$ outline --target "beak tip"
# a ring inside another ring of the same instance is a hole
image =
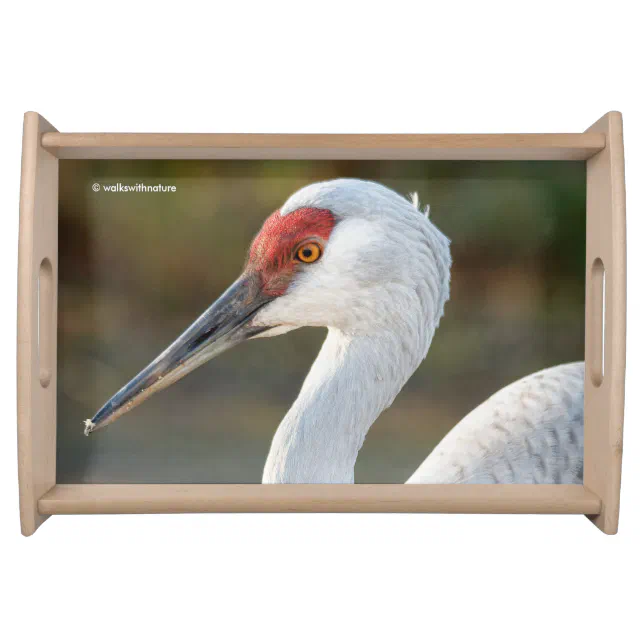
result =
[[[95,423],[93,423],[91,419],[86,419],[84,422],[85,427],[84,428],[84,434],[85,436],[89,436],[94,430],[96,426]]]

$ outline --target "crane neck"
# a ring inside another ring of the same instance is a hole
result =
[[[379,416],[393,401],[426,354],[434,330],[429,331],[429,338],[413,341],[392,332],[375,335],[352,335],[331,327],[326,339],[304,382],[299,395],[279,426],[273,439],[263,474],[263,483],[353,483],[355,462],[368,430]]]

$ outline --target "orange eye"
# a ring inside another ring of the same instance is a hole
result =
[[[312,263],[319,259],[322,253],[320,245],[314,242],[310,242],[303,245],[297,249],[296,254],[296,258],[300,261],[306,263]]]

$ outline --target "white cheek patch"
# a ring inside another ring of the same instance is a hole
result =
[[[255,337],[271,337],[282,334],[302,326],[306,326],[310,324],[305,305],[299,297],[294,297],[292,292],[287,294],[280,296],[262,308],[253,319],[251,326],[255,327],[259,326],[274,327]]]

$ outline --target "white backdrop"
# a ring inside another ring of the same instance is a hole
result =
[[[0,436],[0,637],[5,641],[64,643],[234,641],[326,642],[495,641],[501,642],[640,641],[644,530],[642,511],[644,441],[640,429],[643,350],[641,288],[644,266],[641,186],[644,107],[641,96],[641,23],[632,2],[452,2],[436,10],[429,2],[359,3],[326,1],[322,3],[224,3],[135,6],[134,2],[89,3],[10,3],[1,10],[2,124],[0,251],[2,286],[0,397],[5,425]],[[19,183],[22,112],[38,110],[61,131],[377,132],[580,132],[611,108],[625,113],[629,271],[627,395],[621,525],[617,537],[606,537],[584,518],[515,516],[265,515],[55,517],[28,540],[19,531],[15,423],[15,316]]]

